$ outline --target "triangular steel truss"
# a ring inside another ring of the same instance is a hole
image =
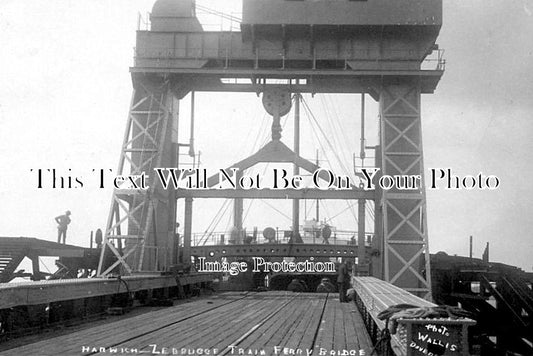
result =
[[[134,272],[146,270],[153,271],[157,270],[158,258],[166,258],[166,252],[155,251],[155,259],[150,259],[150,266],[145,264],[145,250],[151,247],[148,243],[152,228],[154,216],[159,200],[155,196],[155,189],[153,169],[160,165],[169,123],[173,110],[173,96],[166,81],[157,85],[137,83],[133,93],[117,172],[117,176],[126,176],[137,177],[126,181],[118,188],[114,190],[106,227],[104,235],[104,243],[101,254],[98,269],[98,276],[106,276],[112,273],[117,267],[121,267],[120,274],[130,274]],[[105,255],[110,250],[118,259],[109,266],[104,266]],[[138,188],[142,174],[147,175],[148,189]]]

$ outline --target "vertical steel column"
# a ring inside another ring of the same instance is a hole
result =
[[[237,230],[238,234],[238,241],[242,242],[243,240],[242,231],[243,233],[243,213],[244,207],[242,198],[234,198],[234,211],[233,222],[234,226]],[[237,183],[243,177],[243,173],[240,169],[236,173],[236,177]],[[239,185],[237,185],[237,189],[241,189]]]
[[[357,240],[358,252],[358,267],[359,275],[362,275],[362,269],[367,270],[366,251],[365,240],[366,236],[365,232],[366,228],[365,223],[365,212],[366,202],[363,198],[358,201],[358,236]],[[362,166],[364,167],[365,151],[365,93],[361,93],[361,128],[360,151],[360,157],[362,162]]]
[[[29,257],[32,263],[32,273],[33,275],[32,280],[34,281],[38,281],[42,279],[42,275],[40,270],[39,257],[38,255],[31,255],[27,257]]]
[[[299,157],[300,151],[300,107],[301,93],[295,93],[294,98],[295,103],[294,110],[294,150],[295,156]],[[299,233],[299,211],[300,213],[299,204],[300,204],[299,199],[293,199],[292,220],[292,228],[293,234]],[[298,165],[294,164],[294,168],[293,170],[294,176],[300,175],[300,171]]]
[[[376,184],[374,202],[374,234],[371,245],[372,246],[371,259],[371,275],[379,279],[384,279],[383,266],[384,268],[384,260],[383,225],[383,211],[382,202],[383,192],[378,183]],[[382,166],[382,159],[381,154],[382,150],[380,145],[375,147],[375,166],[380,169],[376,175],[376,179],[381,178]],[[381,126],[381,118],[380,120],[380,128]]]
[[[361,128],[360,149],[360,158],[362,162],[362,166],[364,167],[364,161],[366,157],[365,148],[366,148],[365,137],[365,93],[361,93]]]
[[[173,202],[172,203],[168,212],[168,225],[167,240],[169,243],[168,260],[170,265],[176,264],[178,261],[179,252],[178,254],[179,247],[176,241],[177,206],[177,197],[176,190],[169,187],[169,202]],[[171,117],[170,131],[171,129],[170,146],[170,151],[172,154],[170,158],[170,163],[169,167],[179,168],[179,99],[175,99],[173,114]]]
[[[365,221],[365,211],[366,201],[363,199],[358,199],[358,232],[357,245],[358,265],[358,269],[361,273],[362,268],[366,268],[366,258],[365,235],[365,228],[366,230]]]
[[[195,117],[195,92],[191,90],[190,96],[191,94],[191,103],[190,132],[189,149],[189,153],[188,151],[189,156],[194,158],[195,154],[194,145],[194,137]],[[194,166],[191,168],[195,168]]]
[[[316,217],[316,220],[319,224],[320,220],[320,209],[319,204],[320,200],[318,199],[316,199],[316,209],[315,213]],[[320,167],[319,158],[319,152],[317,148],[316,153],[316,166],[319,167]]]
[[[473,255],[473,237],[474,236],[470,235],[469,240],[469,255],[470,261],[472,261]]]
[[[394,83],[386,83],[382,86],[380,96],[382,176],[419,176],[415,186],[394,186],[390,189],[383,189],[382,201],[383,217],[383,229],[384,279],[389,282],[427,299],[431,299],[431,287],[426,216],[426,204],[423,174],[424,174],[420,108],[420,88],[417,81],[398,80]]]
[[[193,198],[187,197],[185,200],[184,233],[183,252],[183,258],[182,262],[187,264],[191,262],[191,251],[192,229],[192,220]]]
[[[159,134],[159,145],[158,156],[154,157],[147,168],[147,173],[149,177],[150,187],[148,191],[151,202],[151,208],[148,212],[145,234],[147,236],[142,247],[141,254],[139,264],[137,270],[142,271],[165,271],[170,263],[169,252],[171,249],[173,239],[169,239],[169,232],[174,230],[169,228],[175,219],[173,213],[176,207],[176,199],[171,198],[171,193],[174,189],[165,189],[156,177],[156,173],[153,168],[166,167],[171,167],[176,158],[172,140],[173,136],[172,127],[174,115],[177,109],[175,105],[175,97],[173,92],[168,87],[165,94],[164,109],[165,121],[164,125],[155,130],[162,130]]]

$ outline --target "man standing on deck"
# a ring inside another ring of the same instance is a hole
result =
[[[339,299],[341,303],[343,303],[347,302],[346,294],[349,284],[350,276],[348,271],[348,267],[347,263],[343,261],[339,266],[338,270],[337,271],[337,283],[339,294]]]
[[[332,231],[330,227],[326,224],[322,229],[321,234],[322,232],[323,242],[324,244],[329,245],[329,239],[331,236]]]
[[[63,237],[63,244],[66,244],[66,236],[67,228],[71,221],[70,217],[71,213],[68,209],[64,215],[56,216],[55,220],[58,225],[58,243],[61,243],[61,237]]]

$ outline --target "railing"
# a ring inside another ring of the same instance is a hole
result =
[[[445,49],[438,49],[437,50],[433,50],[424,60],[422,63],[421,68],[423,70],[433,70],[444,71],[445,69],[446,61],[444,58]]]
[[[150,18],[150,13],[148,12],[144,15],[139,12],[138,14],[137,21],[137,30],[140,31],[149,31],[151,27]]]
[[[326,241],[316,233],[308,232],[304,232],[301,236],[304,243],[313,244],[336,245],[357,245],[357,239],[358,233],[355,231],[333,231],[331,237]],[[230,232],[212,232],[210,233],[194,233],[191,239],[192,246],[212,246],[232,244],[230,240],[231,236]],[[273,243],[285,244],[289,243],[290,239],[289,230],[277,230],[276,235],[273,240],[266,239],[261,232],[258,233],[256,239],[249,244],[260,244]],[[365,245],[370,247],[370,242],[374,236],[373,232],[367,232],[365,235]],[[243,245],[244,235],[239,239]],[[252,236],[251,232],[247,232],[248,237]]]
[[[240,31],[240,25],[242,21],[242,13],[233,13],[228,14],[221,12],[196,4],[196,14],[204,30],[211,31],[226,31],[235,32]]]
[[[240,26],[242,13],[238,12],[234,12],[227,14],[199,5],[196,5],[196,15],[201,24],[203,29],[207,31],[216,31],[220,32],[224,31],[235,32],[240,32]],[[137,30],[142,31],[149,31],[151,28],[151,15],[148,11],[145,15],[138,13],[137,26]]]

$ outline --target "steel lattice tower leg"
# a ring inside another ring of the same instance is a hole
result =
[[[382,223],[383,279],[427,299],[431,299],[431,284],[426,215],[426,199],[424,185],[424,174],[420,106],[420,99],[421,95],[418,83],[414,81],[401,81],[401,82],[382,86],[380,93],[381,171],[382,175],[420,175],[421,179],[416,190],[401,190],[397,189],[383,190],[381,198]]]
[[[170,261],[171,241],[169,234],[174,234],[175,201],[167,190],[163,189],[157,179],[154,168],[174,166],[176,158],[175,154],[176,146],[172,142],[172,130],[176,125],[174,124],[177,106],[168,82],[160,80],[134,81],[134,88],[118,167],[117,176],[137,175],[146,174],[147,189],[137,189],[126,181],[125,184],[114,190],[98,269],[98,276],[105,276],[111,273],[119,266],[121,275],[141,271],[162,271]],[[115,255],[117,259],[111,266],[105,266],[105,256],[109,251]],[[140,185],[140,178],[135,182]]]

